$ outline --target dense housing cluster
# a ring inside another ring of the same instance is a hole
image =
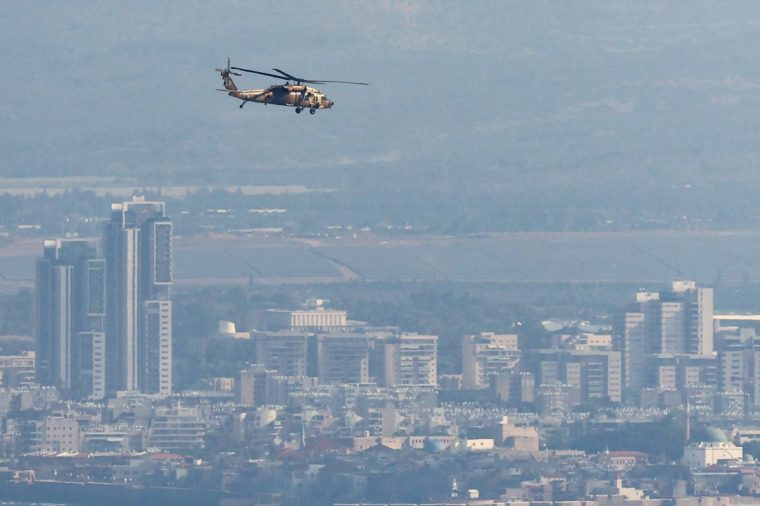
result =
[[[8,459],[7,490],[42,483],[111,483],[133,493],[158,494],[158,485],[181,492],[203,489],[203,500],[241,504],[519,504],[572,501],[600,504],[658,505],[674,500],[685,505],[695,496],[715,496],[715,506],[733,503],[725,494],[760,494],[760,473],[756,473],[753,456],[760,455],[760,427],[754,422],[760,396],[760,346],[755,330],[760,318],[750,315],[714,314],[713,289],[678,280],[667,290],[639,292],[611,318],[592,321],[545,319],[540,336],[514,322],[506,332],[488,328],[459,336],[454,352],[459,370],[439,368],[440,336],[353,320],[347,310],[331,307],[328,301],[310,297],[301,307],[259,307],[254,329],[232,319],[219,321],[207,342],[243,344],[245,366],[232,375],[208,378],[206,390],[177,390],[173,384],[172,352],[174,335],[170,292],[173,276],[172,222],[163,203],[136,198],[113,206],[101,240],[74,238],[46,239],[35,269],[35,350],[1,357],[0,411],[4,432],[0,454]]]

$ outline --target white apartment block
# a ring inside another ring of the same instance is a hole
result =
[[[396,337],[385,342],[384,366],[384,382],[386,386],[437,386],[437,352],[438,336],[430,335],[422,335],[415,333],[403,333]]]

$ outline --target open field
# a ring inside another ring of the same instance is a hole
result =
[[[413,237],[392,239],[374,236],[360,236],[355,239],[315,239],[219,236],[177,237],[175,241],[175,278],[178,284],[225,284],[249,282],[282,283],[340,282],[355,279],[373,281],[408,281],[521,282],[664,282],[678,278],[694,279],[703,283],[724,282],[760,281],[760,232],[696,232],[664,231],[627,233],[522,233],[483,235],[471,237]],[[40,240],[26,240],[0,246],[0,287],[32,283],[34,258],[41,252]]]

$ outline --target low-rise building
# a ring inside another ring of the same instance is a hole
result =
[[[47,417],[42,425],[40,444],[38,451],[44,452],[65,453],[77,453],[80,448],[80,437],[79,426],[77,420],[71,418],[57,417]]]
[[[190,408],[157,408],[152,419],[149,431],[149,446],[164,451],[173,451],[177,452],[200,449],[204,446],[205,424],[200,412],[196,409]]]
[[[725,462],[741,462],[743,457],[743,448],[727,441],[717,441],[715,442],[703,442],[693,443],[685,447],[682,463],[687,466],[694,469],[699,469]]]

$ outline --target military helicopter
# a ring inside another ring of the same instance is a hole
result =
[[[296,77],[279,69],[272,69],[280,75],[237,67],[230,67],[230,61],[228,57],[226,68],[216,69],[220,74],[223,80],[224,88],[217,91],[227,92],[229,96],[242,100],[240,106],[241,110],[247,102],[253,102],[295,107],[295,112],[299,114],[308,107],[310,114],[315,114],[317,109],[330,109],[335,103],[328,99],[324,93],[317,89],[306,85],[303,83],[314,84],[337,83],[360,85],[368,85],[368,83],[343,81],[313,80]],[[287,81],[283,84],[275,84],[263,89],[239,90],[233,81],[231,75],[241,76],[240,72],[233,72],[233,70],[258,74]]]

